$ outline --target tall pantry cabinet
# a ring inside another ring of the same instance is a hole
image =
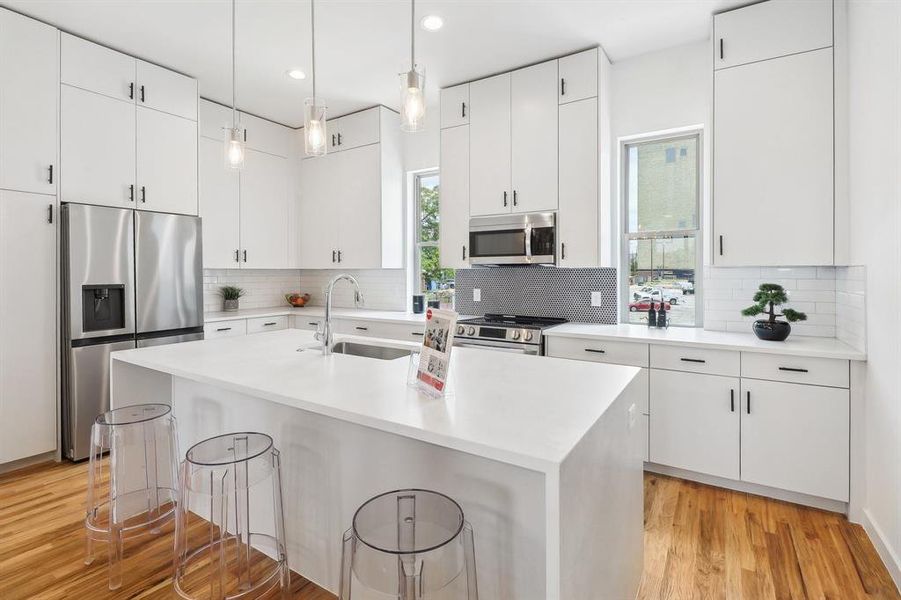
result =
[[[57,145],[58,51],[58,32],[55,28],[0,8],[0,464],[55,451],[57,447],[58,330],[57,287],[57,187],[59,174]]]

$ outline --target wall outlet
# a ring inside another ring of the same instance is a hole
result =
[[[592,307],[601,307],[603,304],[603,296],[602,292],[598,291],[591,291],[591,297],[590,301]]]
[[[479,288],[473,288],[473,301],[476,302],[480,302],[481,300],[481,289]]]

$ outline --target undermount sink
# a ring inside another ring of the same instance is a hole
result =
[[[344,341],[335,343],[332,347],[333,354],[341,354],[352,355],[383,360],[392,360],[412,354],[411,350],[401,348],[375,345]]]

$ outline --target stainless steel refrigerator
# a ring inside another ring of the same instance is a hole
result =
[[[65,455],[72,460],[82,460],[90,454],[90,428],[96,416],[109,409],[109,379],[110,353],[119,350],[203,339],[201,221],[198,217],[65,203],[61,208],[62,304],[62,442]]]

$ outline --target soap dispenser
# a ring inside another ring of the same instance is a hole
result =
[[[656,327],[657,323],[657,314],[653,300],[649,301],[650,307],[648,311],[648,327]]]
[[[666,310],[666,305],[665,301],[661,301],[659,311],[657,315],[656,324],[657,328],[665,328],[668,326]]]

